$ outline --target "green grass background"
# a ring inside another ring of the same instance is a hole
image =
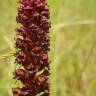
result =
[[[48,0],[49,6],[50,6],[51,16],[52,27],[50,31],[50,35],[51,45],[50,47],[51,51],[49,52],[50,60],[52,61],[50,65],[51,67],[51,73],[50,80],[51,84],[50,89],[50,96],[96,96],[96,47],[95,49],[96,41],[96,0]],[[12,73],[15,69],[16,67],[14,63],[14,57],[11,56],[15,49],[14,45],[16,34],[14,30],[16,28],[17,24],[15,20],[16,15],[17,1],[18,0],[0,0],[0,96],[12,96],[11,88],[17,85],[17,84],[12,78]],[[86,65],[85,67],[83,66]]]

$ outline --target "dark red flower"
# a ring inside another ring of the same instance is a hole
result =
[[[48,80],[49,76],[49,63],[48,54],[50,42],[48,34],[49,33],[50,23],[49,21],[50,15],[49,9],[47,4],[46,0],[19,0],[20,6],[18,9],[18,15],[16,18],[17,23],[21,23],[21,26],[18,28],[16,28],[17,35],[16,44],[16,48],[20,49],[19,50],[16,54],[16,60],[15,58],[16,63],[17,63],[23,66],[23,68],[22,69],[18,69],[13,73],[14,77],[14,79],[20,80],[24,86],[20,88],[19,87],[15,88],[13,88],[13,96],[35,96],[42,92],[43,92],[42,96],[49,96],[49,84]]]

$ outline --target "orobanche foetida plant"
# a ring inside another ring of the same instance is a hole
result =
[[[16,41],[16,47],[18,50],[16,54],[15,55],[16,59],[15,60],[16,63],[14,64],[18,64],[23,67],[19,68],[21,69],[16,69],[14,73],[13,71],[14,79],[20,80],[22,84],[22,87],[21,85],[18,87],[12,89],[13,93],[13,96],[37,96],[38,94],[42,94],[39,96],[49,96],[49,71],[50,69],[49,64],[48,54],[50,42],[49,37],[49,29],[51,26],[49,25],[51,25],[49,20],[50,16],[49,16],[50,14],[48,6],[46,0],[19,0],[20,7],[19,5],[18,10],[18,14],[16,18],[17,23],[21,24],[19,26],[21,27],[17,28],[16,29],[17,34]]]

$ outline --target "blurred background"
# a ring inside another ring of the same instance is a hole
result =
[[[50,7],[51,15],[52,29],[51,27],[50,34],[51,45],[50,47],[51,51],[49,52],[50,60],[52,61],[50,65],[51,67],[51,73],[50,80],[51,84],[50,89],[50,96],[96,96],[96,47],[95,49],[96,41],[96,0],[48,0],[48,3]],[[15,18],[16,18],[16,9],[18,5],[16,0],[0,0],[0,96],[12,96],[11,88],[14,86],[18,85],[15,80],[13,80],[12,72],[15,70],[16,66],[14,63],[14,59],[13,54],[15,51],[14,43],[15,43],[16,34],[15,29],[17,25]]]

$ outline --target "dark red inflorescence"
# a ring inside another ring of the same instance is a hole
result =
[[[13,96],[35,96],[39,94],[42,94],[39,96],[49,96],[49,68],[49,62],[48,55],[49,47],[50,43],[48,34],[49,32],[50,25],[51,25],[49,21],[50,16],[49,16],[50,14],[48,6],[46,0],[19,0],[20,6],[18,9],[18,16],[16,17],[17,23],[19,23],[21,24],[19,28],[16,29],[17,33],[16,46],[19,50],[16,54],[16,63],[17,63],[23,66],[22,68],[18,69],[13,73],[14,77],[14,79],[20,80],[22,83],[23,85],[20,89],[19,87],[11,89],[13,90]]]

